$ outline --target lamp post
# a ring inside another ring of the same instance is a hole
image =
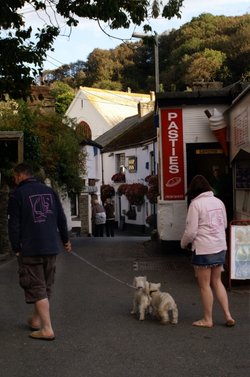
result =
[[[154,48],[155,66],[155,91],[156,93],[159,92],[159,40],[158,35],[157,33],[154,37],[153,35],[155,43],[154,44]],[[149,35],[140,33],[134,33],[133,32],[132,37],[141,39],[150,37]]]
[[[155,67],[155,93],[159,93],[160,88],[159,87],[159,38],[158,33],[151,37],[154,37],[154,47]],[[155,230],[157,228],[156,215],[156,206],[154,202],[153,207],[153,226]],[[133,32],[132,37],[141,39],[145,38],[150,37],[149,35],[145,34],[138,33],[134,33]],[[153,167],[154,172],[152,173],[156,174],[156,167],[155,146],[155,142],[153,142],[153,154],[154,158]],[[158,128],[157,130],[157,136],[158,134]]]

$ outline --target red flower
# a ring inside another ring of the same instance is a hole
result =
[[[125,174],[123,173],[117,173],[113,175],[111,179],[112,179],[113,182],[117,183],[121,182],[125,182],[126,180]]]
[[[145,180],[148,184],[149,186],[147,194],[147,197],[150,203],[155,204],[153,203],[157,203],[157,198],[159,195],[158,177],[157,175],[150,175],[146,177]]]
[[[140,183],[135,183],[134,184],[130,184],[127,188],[125,194],[128,200],[131,205],[142,205],[144,202],[144,195],[146,195],[148,188],[142,184]]]

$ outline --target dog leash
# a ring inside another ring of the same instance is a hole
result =
[[[123,281],[108,273],[102,269],[98,267],[90,262],[73,251],[72,250],[69,254],[75,255],[74,256],[87,264],[93,268],[97,270],[107,276],[116,281],[133,289],[135,289],[135,287],[130,284]]]

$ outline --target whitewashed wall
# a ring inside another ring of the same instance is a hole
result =
[[[104,184],[109,184],[113,186],[116,192],[121,183],[114,183],[111,179],[112,176],[117,173],[116,159],[116,155],[124,153],[126,158],[125,159],[125,169],[126,183],[130,184],[135,183],[140,183],[146,185],[145,178],[149,175],[151,175],[151,160],[150,153],[155,150],[155,158],[158,158],[158,148],[157,143],[149,143],[146,148],[142,146],[134,148],[130,148],[110,153],[104,153],[102,157],[103,159],[103,172]],[[149,216],[152,212],[152,206],[145,196],[145,203],[139,208],[136,207],[136,220],[131,220],[125,215],[125,220],[127,224],[142,225],[146,225],[145,221],[147,216]],[[118,226],[120,221],[119,214],[119,206],[121,206],[121,214],[123,215],[129,210],[130,206],[128,201],[124,195],[119,198],[117,194],[115,198],[116,216],[116,221],[118,221]],[[137,157],[137,171],[134,173],[130,173],[127,166],[128,158],[132,156]],[[146,163],[148,163],[149,167],[147,170]],[[157,168],[157,161],[154,166]]]
[[[187,169],[186,154],[186,143],[195,143],[218,142],[210,129],[208,119],[204,112],[207,108],[211,113],[214,107],[207,105],[202,106],[196,105],[194,106],[188,106],[183,109],[183,120],[184,162],[185,192],[187,189],[187,178],[186,173]],[[187,200],[180,200],[166,201],[160,200],[158,203],[157,219],[158,231],[160,239],[164,241],[175,241],[180,240],[184,230],[187,211]],[[226,110],[227,106],[216,105],[217,110],[223,113]],[[159,144],[160,146],[160,139]]]
[[[86,122],[89,126],[91,130],[92,134],[92,140],[94,140],[101,135],[110,129],[110,125],[104,118],[96,109],[84,94],[81,90],[76,94],[75,98],[72,102],[66,113],[66,116],[72,119],[74,119],[79,123],[82,121]]]

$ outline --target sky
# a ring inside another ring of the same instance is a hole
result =
[[[106,31],[107,35],[103,32],[96,21],[92,21],[88,19],[80,19],[78,26],[70,31],[64,24],[64,20],[57,18],[52,14],[50,17],[54,23],[59,23],[62,28],[62,33],[57,39],[54,44],[54,51],[48,52],[47,59],[44,64],[44,69],[53,70],[64,64],[74,63],[79,60],[86,61],[88,56],[95,48],[106,49],[113,49],[123,42],[130,41],[135,42],[139,39],[132,38],[133,32],[140,33],[144,33],[143,28],[143,24],[140,26],[132,26],[128,29],[122,29],[112,30],[108,29],[105,23],[101,23],[102,28]],[[161,17],[155,20],[151,18],[150,24],[154,33],[160,34],[172,29],[177,29],[184,24],[203,13],[210,13],[214,15],[236,16],[250,13],[250,0],[184,0],[183,6],[181,10],[182,14],[181,20],[176,17],[170,20]],[[28,5],[22,11],[28,23],[32,26],[43,26],[44,22],[48,21],[45,15],[37,15]],[[168,1],[163,0],[163,4]]]

